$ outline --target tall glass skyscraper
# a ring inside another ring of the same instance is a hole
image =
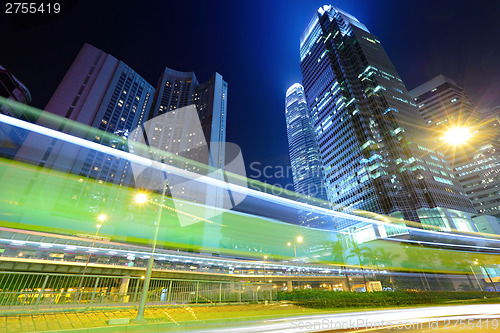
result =
[[[285,113],[287,128],[287,133],[294,188],[296,192],[305,196],[298,199],[301,201],[308,201],[308,197],[312,197],[327,201],[326,189],[324,182],[324,176],[320,159],[318,147],[312,128],[307,104],[303,87],[299,83],[295,83],[286,91],[285,106]],[[310,212],[305,212],[300,214],[299,219],[300,224],[311,227],[319,227],[324,226],[329,223],[317,215]]]
[[[452,170],[443,155],[428,148],[426,140],[429,134],[425,129],[425,123],[380,42],[364,25],[351,15],[333,6],[323,6],[315,13],[300,40],[300,59],[304,88],[324,170],[328,196],[335,208],[353,212],[358,209],[390,215],[421,223],[423,227],[432,226],[442,230],[476,230],[469,215],[475,211],[459,182],[455,179]]]

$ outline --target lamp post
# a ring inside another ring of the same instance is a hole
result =
[[[479,281],[471,265],[469,266],[476,280],[477,284],[478,284],[481,291],[484,291],[480,283],[479,282]],[[476,261],[475,262],[476,264]]]
[[[264,281],[266,281],[267,274],[266,273],[266,259],[269,257],[266,255],[265,254],[263,263],[264,265]]]
[[[300,291],[300,276],[299,271],[297,254],[296,247],[296,243],[299,244],[303,242],[303,238],[302,236],[298,236],[293,244],[295,259],[296,264],[297,268],[297,274],[298,288]],[[288,241],[287,246],[291,246],[293,242],[289,242]]]
[[[97,224],[96,227],[96,232],[94,236],[92,245],[90,251],[89,249],[89,254],[87,258],[79,285],[77,291],[75,295],[75,303],[77,299],[83,284],[84,275],[85,275],[95,244],[99,231],[102,226],[101,224]],[[97,219],[100,223],[104,223],[107,218],[108,217],[104,214],[100,214]]]
[[[162,202],[159,206],[158,210],[157,219],[155,223],[155,228],[152,247],[151,254],[149,258],[145,276],[144,281],[143,287],[140,299],[138,311],[135,321],[139,323],[145,321],[144,314],[146,304],[147,300],[147,296],[151,278],[154,261],[154,257],[161,218],[162,214],[163,201],[165,196],[166,190],[166,183],[163,187],[162,194],[161,198]],[[143,204],[148,201],[147,196],[143,193],[138,193],[135,198],[136,203]]]
[[[474,264],[476,265],[481,264],[481,265],[486,273],[496,293],[497,292],[498,292],[497,288],[487,270],[483,262],[481,261],[480,263],[479,259],[475,259]]]

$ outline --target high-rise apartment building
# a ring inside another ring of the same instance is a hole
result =
[[[491,112],[482,112],[476,109],[464,90],[457,83],[442,75],[440,75],[410,91],[410,95],[414,98],[415,102],[427,125],[436,136],[435,144],[438,150],[444,153],[453,168],[456,178],[460,181],[472,203],[480,215],[492,215],[500,219],[500,122]],[[462,144],[455,145],[443,139],[448,131],[452,131],[457,128],[463,128],[470,132],[471,137]]]
[[[48,193],[55,198],[53,207],[46,207],[60,224],[61,232],[73,235],[86,230],[91,233],[95,228],[95,217],[102,213],[120,209],[125,216],[136,214],[133,202],[120,202],[117,187],[134,185],[134,180],[130,161],[88,146],[84,143],[77,144],[74,139],[79,138],[91,142],[121,150],[127,150],[126,137],[129,132],[147,120],[152,103],[155,89],[125,63],[86,43],[78,54],[37,121],[40,126],[68,134],[69,136],[52,135],[43,131],[39,133],[31,132],[27,137],[16,156],[18,160],[35,165],[44,171],[33,173],[32,178],[19,180],[19,186],[24,189],[16,199],[21,205],[34,199],[41,193]],[[72,220],[58,219],[73,210],[79,211],[87,225],[78,231],[71,227]],[[27,211],[19,218],[27,224],[40,224],[32,211]],[[130,206],[130,211],[124,212],[123,207]],[[2,177],[10,177],[10,172],[6,172]],[[53,179],[59,179],[60,183],[54,184]],[[135,235],[131,231],[129,236],[133,239]]]
[[[426,142],[428,135],[424,122],[408,92],[377,37],[370,33],[366,26],[351,15],[333,6],[322,6],[314,15],[300,40],[300,59],[304,88],[308,102],[313,129],[317,139],[329,200],[334,204],[334,208],[352,211],[359,209],[393,216],[420,223],[424,227],[431,226],[443,230],[476,230],[470,217],[475,210],[443,155],[427,147]]]
[[[169,112],[174,112],[178,109],[190,105],[194,104],[196,108],[205,139],[210,151],[210,161],[199,161],[218,169],[223,169],[225,161],[225,153],[227,105],[227,92],[228,86],[219,73],[215,73],[209,80],[201,84],[199,84],[194,72],[183,72],[174,70],[167,67],[160,77],[157,88],[150,119]],[[174,137],[174,133],[163,130],[161,134],[159,128],[152,132],[157,141],[154,146],[160,147],[172,147],[179,138]],[[167,150],[174,151],[169,148]]]
[[[294,188],[296,192],[304,196],[299,198],[300,201],[307,201],[311,197],[327,201],[326,189],[324,182],[324,177],[318,147],[311,123],[303,86],[295,82],[287,91],[285,99],[285,113],[287,128],[287,133]],[[309,211],[299,213],[299,224],[310,227],[322,227],[329,223],[322,217]]]
[[[60,125],[54,129],[119,149],[126,149],[123,143],[129,132],[147,120],[152,103],[155,90],[148,82],[123,62],[89,44],[85,44],[79,53],[51,98],[38,122],[44,126],[55,127],[44,115],[55,114],[77,122],[125,138],[114,141],[82,130],[70,124]],[[51,168],[67,171],[85,178],[94,179],[117,184],[134,184],[129,162],[97,151],[52,139],[36,134],[30,134],[18,155],[19,159],[36,163]]]

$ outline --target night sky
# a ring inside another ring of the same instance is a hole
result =
[[[319,1],[124,1],[76,1],[75,6],[56,18],[37,26],[16,31],[6,15],[0,15],[0,33],[2,44],[0,64],[8,69],[30,89],[35,107],[43,108],[46,104],[83,44],[87,42],[123,61],[156,87],[158,77],[165,66],[182,71],[195,71],[200,83],[206,80],[217,70],[229,84],[227,141],[237,143],[242,149],[247,166],[254,162],[275,166],[288,166],[289,162],[284,113],[284,93],[290,85],[301,80],[299,61],[299,38],[318,7],[329,2]],[[372,1],[351,1],[332,1],[331,3],[357,17],[381,42],[409,90],[440,74],[447,75],[465,88],[475,104],[483,108],[490,108],[500,105],[500,18],[500,1],[454,1],[434,0],[404,1],[398,0]],[[286,184],[292,180],[285,178],[267,180],[272,184]],[[24,14],[21,24],[30,21],[28,14]],[[248,176],[256,176],[256,171],[247,170]]]

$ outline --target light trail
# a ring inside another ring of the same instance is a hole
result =
[[[224,189],[228,189],[237,193],[253,197],[295,209],[302,209],[315,213],[319,213],[327,216],[346,219],[362,223],[379,226],[389,226],[394,227],[394,224],[381,221],[373,220],[367,218],[335,211],[263,192],[206,176],[202,176],[193,172],[116,149],[54,130],[47,128],[15,118],[0,114],[0,122],[21,128],[66,142],[124,159],[148,167],[180,176],[190,180],[218,187]],[[429,235],[433,237],[448,237],[452,236],[455,239],[462,239],[470,241],[484,241],[493,242],[500,245],[500,239],[493,239],[460,234],[449,234],[447,235],[442,232],[414,228],[405,226],[409,231]],[[397,239],[402,242],[409,242],[405,239]],[[489,248],[493,250],[498,251],[498,248]],[[387,239],[379,236],[378,239]]]
[[[500,318],[500,310],[496,304],[489,304],[485,305],[473,305],[445,306],[418,308],[381,310],[357,312],[300,316],[264,320],[250,321],[242,323],[227,324],[224,328],[224,332],[239,333],[252,333],[256,332],[279,333],[318,332],[333,330],[348,330],[354,332],[363,332],[381,329],[394,330],[401,330],[405,328],[426,328],[429,323],[446,320],[475,319],[493,319]],[[211,333],[220,332],[220,329],[195,329],[189,330],[188,326],[184,332],[199,333]]]

